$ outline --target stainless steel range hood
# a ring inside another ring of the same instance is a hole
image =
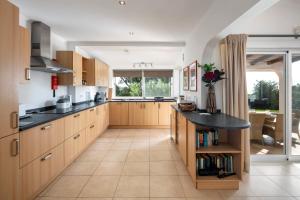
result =
[[[32,22],[31,27],[31,70],[41,71],[51,73],[70,73],[73,71],[72,70],[66,67],[60,65],[55,61],[50,59],[50,43],[51,45],[50,27],[45,24],[41,22]]]

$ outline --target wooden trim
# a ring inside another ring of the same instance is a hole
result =
[[[159,125],[161,126],[157,125],[109,125],[108,129],[168,129],[171,127],[168,125]]]

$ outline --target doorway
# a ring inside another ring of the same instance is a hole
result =
[[[285,123],[286,119],[286,68],[287,70],[286,61],[286,53],[249,53],[247,56],[247,72],[246,76],[247,80],[248,100],[249,108],[249,119],[251,123],[250,134],[250,150],[252,157],[271,156],[283,157],[287,156],[286,129]]]

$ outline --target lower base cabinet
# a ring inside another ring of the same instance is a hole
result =
[[[18,149],[19,133],[13,135],[4,137],[5,138],[0,139],[0,199],[7,200],[18,200],[19,198],[19,153]]]
[[[59,174],[64,168],[63,144],[62,144],[49,151],[45,154],[39,158],[30,163],[21,169],[22,194],[22,200],[29,200],[33,199],[36,194],[45,186]]]

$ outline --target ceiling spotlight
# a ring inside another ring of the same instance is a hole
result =
[[[134,35],[134,32],[129,32],[129,35],[132,36]]]
[[[126,1],[121,0],[117,2],[120,3],[118,4],[123,6],[126,5]]]

